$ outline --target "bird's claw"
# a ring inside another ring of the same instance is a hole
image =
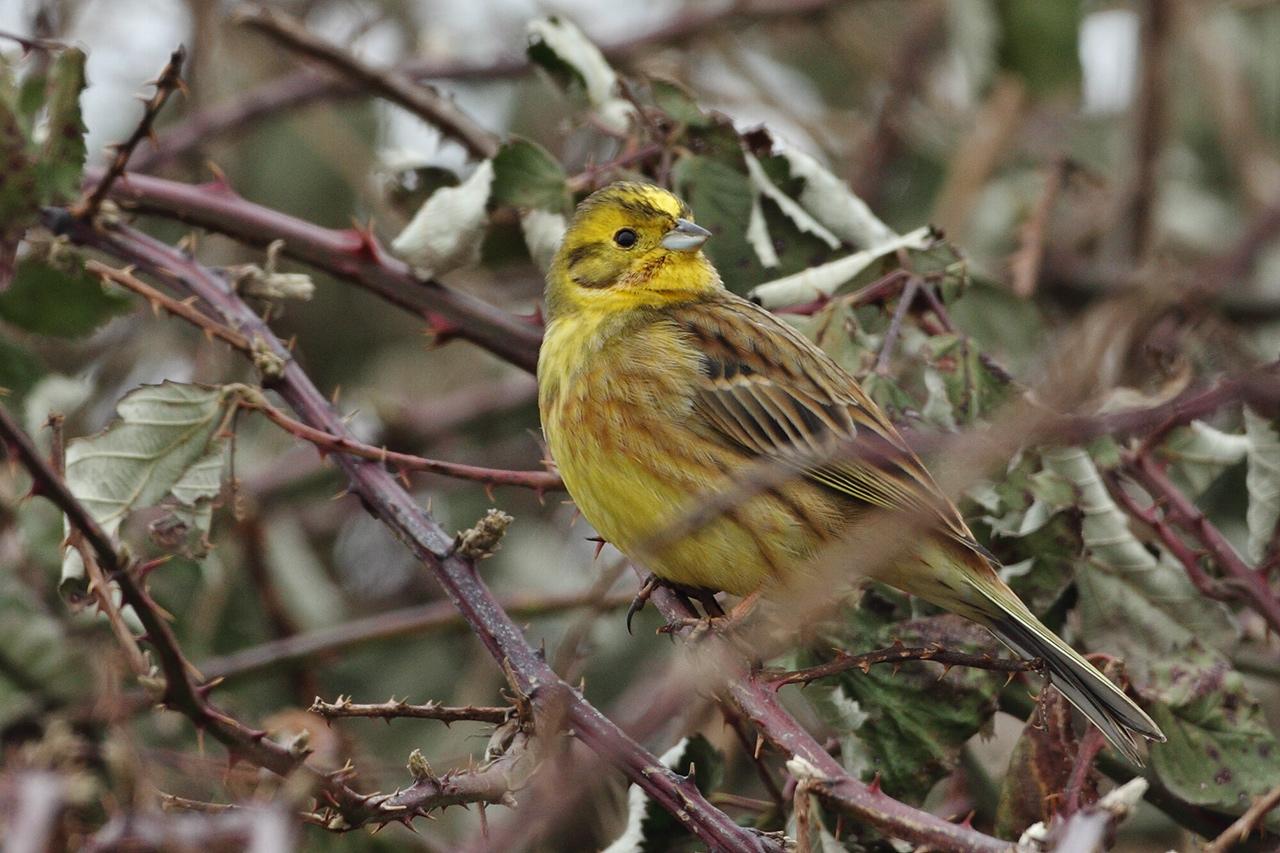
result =
[[[643,610],[654,590],[661,581],[656,575],[650,573],[644,580],[640,588],[628,608],[626,615],[626,626],[629,634],[632,634],[632,621],[634,616]]]

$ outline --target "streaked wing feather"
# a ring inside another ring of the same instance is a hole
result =
[[[754,455],[795,464],[812,481],[876,508],[913,510],[933,514],[946,534],[970,549],[976,544],[962,518],[878,407],[861,390],[853,379],[823,352],[766,311],[735,297],[726,297],[731,313],[693,305],[675,317],[694,340],[701,353],[701,383],[695,399],[695,413],[725,440]],[[838,442],[854,441],[860,452],[856,458],[805,467],[804,459]]]

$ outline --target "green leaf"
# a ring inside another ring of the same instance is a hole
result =
[[[179,553],[192,558],[204,557],[211,546],[208,537],[212,522],[213,505],[221,490],[222,477],[227,457],[227,443],[225,439],[215,437],[209,444],[210,449],[207,455],[192,465],[171,488],[164,504],[169,513],[151,524],[150,529],[153,541],[169,553]]]
[[[674,816],[654,802],[637,785],[631,785],[628,796],[629,809],[627,826],[622,836],[605,849],[604,853],[664,853],[691,845],[693,837]],[[681,775],[692,775],[699,791],[707,796],[721,784],[724,770],[724,757],[699,733],[680,741],[660,758],[663,764]]]
[[[1246,518],[1249,532],[1248,557],[1256,563],[1263,559],[1268,545],[1275,536],[1277,524],[1280,519],[1280,436],[1271,422],[1246,407],[1244,411],[1246,432],[1249,443],[1247,455],[1248,465],[1246,480],[1249,502]]]
[[[0,294],[7,288],[14,274],[17,246],[28,226],[34,223],[38,208],[36,166],[28,151],[28,140],[12,104],[5,99],[0,99],[0,164],[4,164],[0,171]]]
[[[562,17],[550,16],[531,20],[527,26],[529,41],[527,55],[533,64],[548,72],[557,86],[593,110],[599,121],[615,131],[624,132],[629,128],[634,110],[631,104],[617,96],[618,76],[597,46],[588,39],[577,26]]]
[[[45,369],[36,358],[24,349],[0,338],[0,398],[10,403],[13,398],[20,398],[45,374]]]
[[[491,192],[491,202],[524,209],[541,209],[564,214],[572,212],[572,202],[567,186],[567,176],[559,163],[546,149],[534,142],[518,137],[512,137],[493,158],[494,175]]]
[[[656,106],[675,122],[692,127],[706,127],[712,121],[703,111],[690,91],[678,82],[658,78],[650,81],[651,95]]]
[[[1080,71],[1077,44],[1081,13],[1079,0],[1059,0],[1050,4],[1038,0],[1001,0],[997,5],[1000,21],[999,63],[1002,68],[1020,75],[1034,95],[1042,95],[1074,86],[1079,79]]]
[[[714,236],[707,243],[704,250],[710,257],[728,288],[736,293],[744,293],[753,283],[759,263],[746,235],[746,224],[751,216],[753,193],[750,181],[745,171],[708,156],[691,155],[679,159],[673,171],[673,180],[678,192],[691,207],[698,223],[711,230]]]
[[[1188,495],[1193,498],[1200,496],[1224,470],[1245,458],[1249,448],[1249,440],[1246,436],[1224,432],[1199,421],[1194,421],[1186,427],[1175,430],[1160,449],[1160,455],[1174,463],[1173,471],[1182,485],[1187,486]]]
[[[995,710],[995,697],[1005,678],[998,673],[969,668],[956,668],[940,679],[939,665],[915,661],[904,663],[896,673],[892,666],[873,666],[867,673],[854,669],[829,680],[865,715],[852,731],[837,731],[842,735],[852,733],[863,745],[868,761],[863,777],[878,770],[885,792],[919,804],[934,784],[957,766],[960,747],[987,725]],[[910,613],[910,604],[904,595],[876,586],[869,590],[847,619],[823,637],[830,646],[856,653],[886,647],[898,640],[910,647],[938,642],[948,649],[990,653],[995,646],[991,635],[975,624],[953,614],[903,621]],[[835,727],[839,720],[827,719]]]
[[[86,155],[85,136],[86,128],[82,119],[79,100],[86,83],[85,74],[85,54],[78,49],[68,48],[60,53],[54,63],[50,77],[51,90],[49,95],[47,136],[37,168],[37,179],[40,202],[45,205],[62,203],[78,194]]]
[[[86,273],[78,263],[70,273],[39,260],[27,259],[19,264],[11,287],[0,295],[0,319],[32,332],[60,337],[78,337],[88,334],[114,315],[127,311],[132,303],[126,296],[105,290],[100,281]]]
[[[1152,770],[1164,785],[1181,800],[1238,814],[1248,808],[1254,798],[1280,783],[1280,748],[1256,698],[1247,691],[1243,679],[1221,656],[1193,640],[1173,655],[1153,665],[1151,682],[1143,692],[1154,701],[1147,707],[1168,738],[1168,742],[1151,746]]]
[[[76,439],[69,443],[66,454],[66,482],[73,495],[81,501],[107,534],[113,537],[126,517],[135,510],[156,506],[171,495],[180,505],[192,510],[212,497],[213,472],[221,472],[221,440],[218,436],[233,400],[224,388],[166,382],[156,386],[143,386],[127,394],[117,405],[118,420],[93,437]],[[75,551],[69,551],[63,563],[62,590],[73,597],[84,592],[84,567]]]

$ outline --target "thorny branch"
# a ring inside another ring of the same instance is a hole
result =
[[[1224,590],[1258,613],[1273,631],[1280,633],[1280,600],[1263,575],[1248,565],[1220,531],[1204,514],[1170,479],[1159,463],[1147,452],[1127,456],[1125,470],[1149,492],[1165,517],[1198,542],[1223,574],[1220,584]],[[1170,550],[1183,564],[1190,578],[1203,593],[1220,599],[1222,594],[1200,565],[1199,556],[1191,548],[1174,544],[1178,536],[1165,524],[1158,524],[1155,529]]]
[[[433,281],[417,278],[405,263],[387,254],[368,230],[330,230],[245,200],[222,181],[203,185],[190,185],[132,173],[112,189],[111,196],[120,205],[145,213],[152,213],[226,235],[245,244],[264,249],[277,240],[283,241],[283,254],[370,291],[393,304],[422,318],[442,336],[455,335],[479,345],[500,357],[531,372],[535,368],[541,333],[538,327],[469,295]],[[85,173],[91,182],[101,173],[91,169]]]
[[[333,435],[309,426],[291,417],[268,403],[259,393],[242,403],[246,407],[259,411],[275,424],[291,434],[316,446],[322,453],[329,452],[345,454],[381,463],[402,472],[423,471],[495,486],[502,485],[523,487],[539,493],[564,489],[559,476],[551,472],[534,470],[520,471],[489,468],[426,458],[373,446],[345,437]]]
[[[95,217],[115,182],[123,176],[131,156],[142,139],[154,137],[153,124],[160,111],[174,92],[184,89],[181,73],[186,57],[185,47],[179,46],[171,55],[168,62],[155,82],[155,92],[145,103],[144,114],[127,141],[113,145],[114,155],[105,173],[82,198],[70,208],[72,215],[89,220]]]
[[[446,706],[436,702],[417,705],[393,698],[384,703],[368,704],[353,703],[349,697],[341,696],[331,704],[317,697],[307,711],[328,719],[361,717],[387,720],[401,718],[438,720],[447,724],[463,721],[483,722],[498,725],[511,719],[516,710],[511,707],[463,706]]]
[[[1019,659],[997,658],[987,654],[976,654],[948,650],[937,644],[921,647],[907,647],[898,642],[890,647],[853,656],[838,649],[836,658],[829,662],[790,672],[762,672],[758,677],[780,688],[789,684],[808,684],[815,680],[855,669],[867,673],[873,665],[887,663],[897,665],[910,660],[932,661],[944,667],[943,676],[954,666],[970,667],[1014,674],[1019,672],[1043,670],[1043,662],[1038,659]]]

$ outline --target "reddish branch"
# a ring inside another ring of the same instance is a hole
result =
[[[948,650],[936,644],[923,647],[905,647],[900,642],[890,647],[854,656],[837,649],[837,658],[826,663],[791,672],[762,673],[761,678],[778,688],[790,684],[808,684],[815,680],[855,669],[868,673],[872,665],[890,663],[896,665],[912,660],[931,661],[944,666],[943,676],[955,665],[1009,673],[1041,670],[1044,664],[1038,659],[1029,660],[998,658],[985,654],[974,654]]]
[[[473,155],[483,158],[493,157],[499,146],[499,139],[457,108],[451,100],[419,80],[415,80],[396,70],[380,70],[363,62],[346,51],[311,33],[293,17],[271,9],[250,7],[238,13],[236,20],[292,50],[317,61],[335,71],[349,84],[383,97],[407,109],[440,129],[445,135],[458,141]]]
[[[271,421],[293,435],[314,445],[323,453],[328,452],[340,453],[378,462],[403,472],[424,471],[494,486],[498,485],[515,486],[531,489],[539,493],[563,489],[563,484],[559,476],[547,471],[529,470],[525,471],[497,469],[431,459],[385,449],[362,443],[347,437],[333,435],[296,420],[260,399],[247,401],[241,405],[260,411]]]
[[[141,141],[152,136],[155,118],[173,93],[183,88],[181,73],[186,56],[185,47],[179,46],[173,53],[155,83],[155,92],[145,103],[144,113],[134,131],[125,142],[114,145],[114,156],[104,175],[71,209],[72,214],[80,218],[93,219],[114,183],[122,177],[132,154]]]
[[[112,188],[111,196],[118,204],[230,236],[247,245],[265,249],[276,240],[284,240],[283,254],[371,291],[396,306],[420,316],[444,335],[452,334],[477,344],[512,363],[533,372],[542,331],[534,325],[463,292],[453,290],[435,281],[416,278],[405,263],[387,254],[369,231],[357,229],[337,230],[322,227],[248,201],[221,182],[201,185],[185,184],[131,173]],[[101,172],[87,169],[87,180],[96,180]]]
[[[411,704],[404,700],[391,699],[384,703],[370,704],[353,703],[350,698],[340,696],[336,702],[329,703],[317,698],[308,709],[309,712],[328,719],[361,717],[387,720],[401,718],[428,719],[440,721],[449,724],[462,721],[484,722],[496,725],[504,723],[514,715],[516,709],[509,707],[461,706],[457,707],[445,706],[435,702],[418,705]]]
[[[618,768],[696,836],[715,849],[744,850],[775,850],[777,845],[741,827],[705,800],[691,780],[677,775],[631,739],[556,674],[501,608],[470,562],[454,552],[454,540],[378,463],[344,454],[335,458],[368,510],[387,525],[436,578],[490,654],[505,667],[517,690],[530,697],[535,706],[558,706],[578,739]],[[98,249],[143,269],[180,293],[195,295],[227,323],[238,328],[284,364],[270,384],[309,426],[338,437],[352,438],[343,421],[264,322],[220,277],[160,242],[127,227],[100,231],[70,218],[47,213],[46,222],[78,244]],[[440,792],[426,785],[420,793],[431,803]],[[409,808],[406,818],[420,813]]]
[[[252,353],[251,343],[244,335],[200,311],[189,302],[177,300],[138,278],[129,269],[116,269],[91,258],[85,265],[86,271],[132,291],[143,297],[157,316],[162,310],[178,316],[202,329],[209,340],[218,339],[243,352]]]
[[[1271,587],[1264,574],[1255,570],[1243,560],[1221,532],[1183,491],[1173,484],[1160,464],[1150,454],[1142,453],[1128,458],[1126,469],[1150,494],[1169,520],[1198,542],[1222,573],[1222,584],[1236,597],[1259,614],[1273,631],[1280,633],[1280,598]],[[1192,580],[1202,592],[1211,595],[1212,585],[1201,588],[1208,580],[1194,551],[1184,546],[1179,550],[1171,544],[1170,537],[1177,538],[1164,524],[1157,531],[1173,553],[1183,564]]]

